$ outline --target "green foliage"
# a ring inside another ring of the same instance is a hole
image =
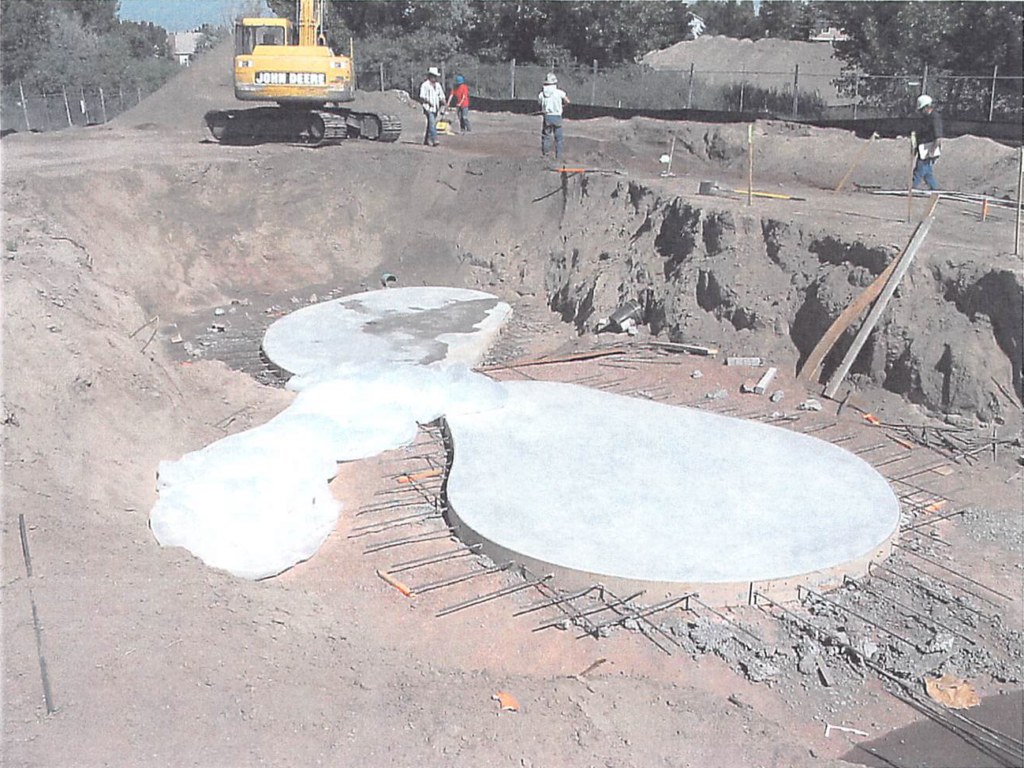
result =
[[[386,40],[394,50],[390,56],[379,55],[378,60],[410,60],[415,57],[447,57],[462,53],[474,54],[484,61],[542,62],[571,59],[589,64],[596,59],[602,65],[638,60],[645,53],[683,38],[691,15],[684,0],[586,0],[571,3],[554,0],[535,0],[531,2],[495,2],[488,0],[386,0],[368,3],[357,0],[327,0],[327,40],[337,50],[346,50],[349,35],[355,38],[359,50],[377,50]],[[296,0],[269,0],[270,7],[279,16],[294,19]]]
[[[0,51],[2,55],[2,76],[4,85],[20,81],[28,91],[55,91],[67,87],[98,86],[105,87],[136,86],[148,91],[158,87],[177,71],[175,64],[167,59],[167,32],[151,23],[122,22],[117,19],[118,0],[3,0],[0,21]]]
[[[753,3],[748,0],[740,2],[733,0],[699,0],[690,6],[694,14],[700,17],[705,23],[705,34],[722,35],[738,38],[758,39],[764,36],[764,27],[761,20],[755,13]]]
[[[1002,75],[1019,75],[1022,68],[1022,27],[1024,23],[1024,5],[1012,2],[971,2],[911,3],[886,1],[866,3],[836,3],[835,17],[852,39],[835,44],[836,52],[850,66],[869,73],[922,74],[927,64],[929,72],[928,90],[939,100],[957,104],[984,103],[984,93],[990,85],[981,80],[938,80],[946,74],[986,76],[997,64]],[[920,88],[900,81],[862,80],[861,90],[868,103],[905,112],[913,110],[913,100],[920,92]],[[1020,98],[1019,80],[1015,91]]]
[[[792,89],[765,88],[746,84],[737,83],[723,87],[721,91],[722,109],[740,110],[742,89],[742,112],[765,112],[786,117],[792,113],[793,99]],[[826,116],[827,106],[823,98],[818,93],[799,91],[798,98],[798,116],[802,118],[816,118]]]
[[[801,41],[807,41],[813,25],[813,10],[810,4],[806,2],[794,2],[790,0],[766,0],[761,4],[759,17],[764,36],[774,38]]]

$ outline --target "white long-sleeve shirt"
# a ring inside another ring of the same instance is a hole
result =
[[[562,116],[563,103],[567,98],[567,94],[555,85],[545,85],[542,90],[538,95],[538,101],[541,110],[544,115]]]
[[[428,78],[421,85],[419,97],[425,111],[437,113],[440,109],[445,100],[445,96],[444,91],[439,82],[431,82]]]

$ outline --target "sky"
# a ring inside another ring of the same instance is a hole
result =
[[[250,3],[240,0],[120,0],[120,18],[133,21],[149,21],[170,31],[187,31],[206,23],[220,25],[230,22],[239,9],[247,7]]]

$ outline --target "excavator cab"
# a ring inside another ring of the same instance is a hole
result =
[[[235,56],[248,56],[252,55],[257,45],[267,45],[282,46],[287,45],[291,38],[291,25],[287,20],[279,19],[245,19],[236,26],[235,33]]]

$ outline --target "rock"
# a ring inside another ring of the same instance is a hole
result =
[[[759,661],[754,658],[749,660],[743,660],[739,663],[746,675],[752,682],[762,682],[777,677],[781,671],[778,668],[771,664]]]
[[[797,407],[797,409],[803,411],[822,411],[822,404],[817,400],[812,398],[800,403]]]
[[[215,307],[213,314],[216,316],[220,316],[224,315],[226,312],[225,308],[218,307],[216,309]]]
[[[771,402],[776,403],[780,402],[785,396],[785,392],[781,390],[777,390],[771,394],[770,398],[769,398]]]
[[[703,377],[703,375],[701,371],[700,370],[696,370],[691,373],[691,378],[695,379],[699,379]]]

